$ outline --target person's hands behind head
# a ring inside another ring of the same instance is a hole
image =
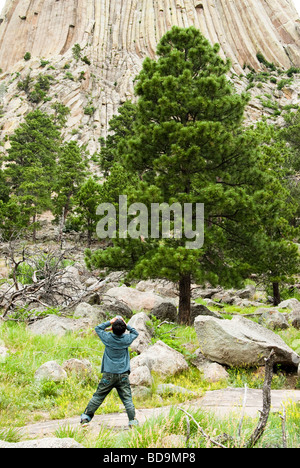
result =
[[[110,321],[111,325],[117,321],[117,320],[121,320],[125,323],[126,323],[124,319],[122,318],[124,317],[118,316],[115,317]]]

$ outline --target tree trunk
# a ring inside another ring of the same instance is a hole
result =
[[[32,233],[33,242],[36,243],[36,214],[34,214],[33,217],[33,235]]]
[[[190,325],[191,305],[191,277],[190,273],[185,275],[181,276],[179,283],[179,315],[178,319],[180,324],[181,323],[186,325]]]
[[[279,287],[279,283],[277,282],[273,282],[273,294],[274,306],[278,306],[280,304],[281,300],[280,292]]]
[[[61,248],[62,248],[63,232],[65,226],[68,213],[67,208],[65,207],[63,207],[62,214],[61,216],[59,229],[58,242],[59,243]]]

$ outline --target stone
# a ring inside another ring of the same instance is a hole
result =
[[[190,362],[201,371],[204,375],[204,379],[212,383],[214,383],[229,378],[229,375],[225,368],[219,364],[211,361],[205,357],[198,348],[195,353],[196,357]]]
[[[285,329],[289,328],[289,325],[287,320],[284,314],[280,313],[278,310],[274,309],[259,309],[255,312],[264,311],[259,320],[259,323],[268,328],[273,329],[271,330],[281,329]]]
[[[293,298],[286,300],[281,302],[278,306],[279,309],[291,309],[292,311],[296,310],[300,310],[300,303],[297,299]]]
[[[234,292],[232,291],[222,291],[213,295],[211,299],[216,302],[224,303],[230,305],[232,305],[234,301]]]
[[[78,304],[75,310],[73,317],[75,319],[81,318],[85,318],[88,319],[91,324],[91,325],[95,325],[95,326],[106,321],[107,317],[105,313],[100,306],[95,305],[91,305],[87,303],[83,302],[83,303]]]
[[[112,317],[119,315],[123,317],[125,319],[129,319],[132,317],[133,313],[129,306],[124,302],[113,297],[112,297],[105,295],[101,303],[101,307],[104,312],[108,314]]]
[[[256,293],[256,289],[255,286],[251,285],[250,285],[245,288],[241,290],[236,291],[236,296],[237,296],[242,299],[246,299],[253,300]]]
[[[16,443],[11,443],[5,442],[0,440],[0,448],[24,449],[29,449],[34,448],[38,449],[45,448],[55,449],[59,448],[66,449],[81,448],[85,448],[73,439],[69,438],[63,438],[65,439],[57,438],[47,438],[45,439],[30,440]]]
[[[176,284],[166,280],[158,279],[156,280],[145,280],[141,281],[136,285],[136,289],[143,292],[149,291],[154,292],[161,295],[166,297],[177,298],[178,296],[178,288]]]
[[[150,346],[152,338],[152,330],[147,323],[151,322],[149,316],[143,312],[139,312],[141,313],[136,314],[129,320],[128,325],[137,330],[140,335],[135,339],[131,345],[131,349],[137,353],[141,353]]]
[[[220,320],[212,317],[200,316],[195,319],[195,327],[202,354],[211,361],[230,366],[260,366],[265,364],[264,359],[268,357],[273,348],[276,353],[276,362],[292,366],[297,366],[300,362],[300,356],[291,349],[286,344],[280,337],[270,330],[262,326],[240,316],[236,316],[231,320]]]
[[[154,345],[150,347],[138,356],[131,360],[132,369],[142,366],[146,366],[152,371],[164,377],[174,375],[184,371],[188,369],[188,364],[182,354],[167,345],[161,341],[157,341]]]
[[[139,291],[133,288],[130,288],[124,285],[122,286],[109,289],[106,293],[107,296],[110,296],[123,302],[133,311],[146,311],[150,312],[153,308],[160,304],[164,302],[170,302],[170,298],[166,299],[150,291],[144,292]]]
[[[74,358],[69,360],[68,360],[63,363],[62,368],[68,373],[74,373],[82,377],[85,377],[91,375],[92,371],[92,364],[87,359],[79,360]]]
[[[79,319],[78,320],[65,317],[60,317],[55,315],[51,315],[43,319],[35,322],[28,327],[31,332],[37,335],[41,335],[52,334],[59,336],[63,336],[67,333],[77,331],[91,327],[91,323],[89,319],[85,318]]]
[[[229,374],[225,369],[224,367],[217,363],[211,363],[203,368],[204,379],[209,382],[211,383],[215,383],[229,378]]]
[[[291,324],[294,328],[299,329],[300,329],[300,309],[299,309],[292,311],[289,316],[289,320],[291,321]]]
[[[38,382],[45,380],[48,380],[56,382],[60,382],[67,379],[67,374],[65,370],[55,361],[50,361],[43,364],[35,373],[34,379]]]
[[[93,306],[87,303],[84,302],[77,305],[73,316],[75,319],[80,318],[84,318],[88,317],[92,315],[94,311]]]
[[[137,367],[133,370],[132,369],[131,373],[129,377],[130,383],[133,386],[139,386],[150,387],[152,384],[152,378],[151,373],[148,367],[149,366],[144,365],[143,366]]]
[[[222,316],[216,312],[209,310],[206,306],[199,304],[191,304],[191,317],[190,322],[192,326],[194,323],[195,318],[200,315],[211,316],[217,318],[222,319]]]
[[[158,319],[162,321],[166,321],[175,322],[177,321],[178,314],[176,306],[174,304],[167,302],[165,302],[158,305],[151,310],[150,315],[151,316],[152,315],[156,317]]]

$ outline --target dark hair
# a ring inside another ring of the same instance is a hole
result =
[[[120,319],[119,319],[115,321],[112,326],[112,330],[115,335],[120,336],[124,334],[126,330],[127,327],[124,321]]]

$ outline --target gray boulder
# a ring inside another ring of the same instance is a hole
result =
[[[149,316],[143,312],[139,312],[141,313],[136,314],[129,320],[128,325],[134,328],[138,331],[139,335],[136,340],[135,339],[131,345],[131,349],[137,353],[141,353],[150,346],[151,341],[152,337],[152,330],[147,324],[150,320]]]
[[[263,313],[259,320],[260,324],[264,326],[273,330],[278,329],[285,329],[289,328],[289,325],[287,320],[284,314],[280,313],[278,310],[274,309],[258,309],[256,312],[262,311]]]
[[[91,327],[91,321],[87,318],[77,319],[79,320],[53,315],[51,315],[43,319],[35,322],[29,326],[29,330],[33,333],[37,335],[41,335],[52,334],[59,336],[63,336],[68,332],[72,332]]]
[[[152,371],[164,377],[171,376],[181,372],[188,369],[188,364],[181,353],[178,352],[161,341],[157,341],[154,345],[145,350],[143,353],[136,357],[131,360],[131,367],[134,371],[137,367],[146,366]]]
[[[35,373],[34,379],[38,382],[45,380],[48,380],[56,382],[60,382],[67,379],[67,374],[65,370],[55,361],[50,361],[43,364]]]
[[[124,285],[121,287],[115,287],[110,289],[106,292],[106,296],[109,296],[125,303],[131,310],[136,311],[150,311],[156,306],[164,302],[173,302],[171,298],[166,299],[151,291],[142,292],[136,289],[127,287]],[[175,298],[174,302],[176,302]]]
[[[130,307],[124,302],[113,297],[105,295],[101,303],[101,307],[102,311],[106,314],[108,314],[112,317],[119,315],[123,317],[124,318],[129,319],[132,317],[133,313]]]
[[[66,372],[71,374],[73,373],[78,375],[82,377],[90,376],[92,372],[92,366],[90,362],[86,359],[80,360],[73,358],[69,360],[68,360],[63,363],[62,367]]]
[[[0,448],[26,449],[37,448],[39,449],[42,448],[54,449],[59,448],[69,449],[78,448],[85,448],[81,444],[77,443],[74,439],[68,438],[61,439],[59,438],[45,438],[47,439],[42,439],[25,441],[16,443],[11,443],[5,442],[0,440]]]
[[[129,377],[130,383],[133,386],[139,386],[150,387],[152,383],[152,378],[151,373],[149,369],[146,365],[138,367],[137,367],[133,370],[132,371]]]
[[[296,310],[294,310],[290,313],[289,318],[290,321],[292,326],[297,329],[300,329],[300,309]]]
[[[285,309],[291,309],[292,311],[296,310],[300,310],[300,303],[297,299],[293,298],[286,300],[282,302],[278,305],[278,308]]]
[[[99,323],[103,323],[107,318],[105,313],[100,306],[96,305],[91,305],[87,303],[84,302],[79,304],[76,308],[74,313],[73,318],[77,319],[78,318],[84,318],[88,319],[90,324],[93,325],[98,325]]]
[[[204,375],[204,379],[212,383],[229,378],[229,375],[225,368],[219,364],[215,362],[213,362],[208,359],[202,354],[199,348],[195,353],[195,358],[191,362],[194,366],[198,368]]]
[[[278,335],[262,326],[242,317],[237,316],[230,320],[219,320],[212,317],[200,316],[195,319],[195,327],[200,346],[201,351],[206,358],[217,363],[232,366],[247,366],[264,365],[264,358],[268,357],[273,348],[276,353],[276,362],[294,366],[298,366],[300,362],[300,356],[291,349],[286,344]]]
[[[204,305],[198,304],[194,303],[196,304],[191,304],[191,315],[190,322],[193,326],[195,318],[200,315],[203,316],[211,316],[220,319],[222,319],[222,316],[216,312],[214,312],[209,309]]]
[[[175,305],[171,303],[167,302],[166,303],[162,303],[158,305],[151,310],[150,315],[153,315],[160,320],[163,321],[168,320],[166,321],[176,322],[178,314],[177,313],[177,309]]]

